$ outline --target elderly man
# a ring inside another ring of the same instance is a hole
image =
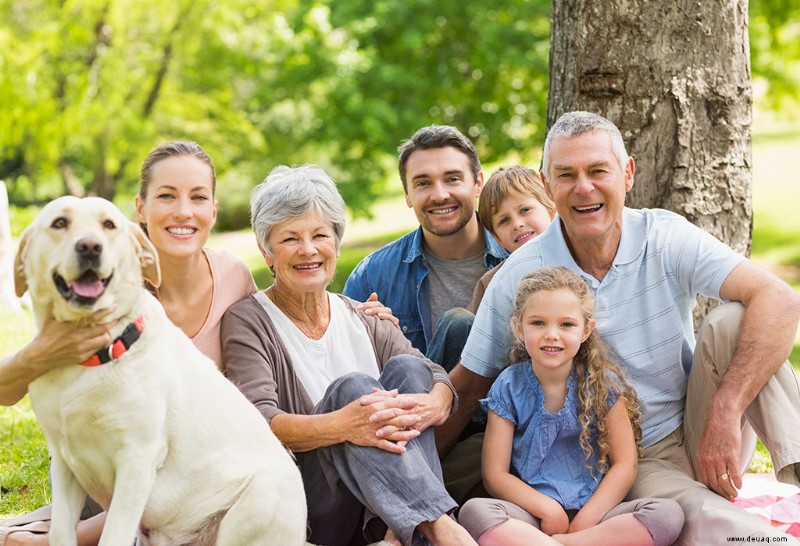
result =
[[[584,278],[596,296],[597,329],[619,358],[639,396],[642,406],[645,456],[639,463],[639,475],[629,494],[631,498],[653,496],[674,498],[684,509],[687,522],[679,542],[686,544],[723,544],[730,537],[781,537],[769,524],[730,503],[742,484],[742,474],[752,453],[752,430],[756,431],[770,451],[779,480],[799,485],[800,453],[800,387],[787,359],[798,327],[800,297],[790,287],[678,215],[662,210],[631,209],[624,206],[625,195],[634,184],[635,163],[627,154],[619,129],[606,119],[583,111],[562,115],[550,131],[545,142],[542,177],[558,211],[558,218],[542,235],[514,253],[492,281],[480,308],[461,359],[450,375],[460,397],[460,411],[447,422],[441,448],[450,446],[493,381],[504,367],[511,336],[508,326],[517,281],[527,272],[546,265],[564,265]],[[692,313],[698,293],[727,303],[708,314],[695,343]]]

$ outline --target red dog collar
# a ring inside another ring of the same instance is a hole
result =
[[[81,366],[94,367],[106,364],[118,358],[128,350],[140,337],[143,327],[143,317],[139,316],[136,320],[128,325],[120,336],[112,342],[112,344],[99,350],[88,359],[80,363]]]

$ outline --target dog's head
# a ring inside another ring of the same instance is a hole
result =
[[[81,198],[65,196],[48,203],[29,227],[23,232],[15,262],[15,286],[18,297],[29,290],[35,308],[40,309],[51,304],[53,315],[59,320],[76,320],[113,304],[118,306],[118,315],[125,315],[139,296],[143,278],[158,287],[160,276],[156,251],[139,226],[130,221],[109,201],[95,197]]]

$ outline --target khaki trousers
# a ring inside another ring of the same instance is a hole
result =
[[[703,432],[711,401],[733,355],[744,309],[740,303],[729,303],[717,307],[708,315],[701,328],[689,378],[683,426],[645,450],[644,458],[640,459],[638,476],[627,498],[658,497],[675,499],[684,510],[686,524],[676,544],[699,546],[728,544],[730,539],[771,537],[770,543],[800,544],[797,540],[777,531],[766,521],[736,506],[695,480],[695,453]],[[755,432],[770,452],[779,481],[800,485],[796,465],[800,460],[800,386],[788,360],[772,377],[746,411],[742,425],[743,451],[741,459],[742,472],[748,466],[755,446]]]

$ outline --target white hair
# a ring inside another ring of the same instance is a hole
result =
[[[552,142],[556,137],[574,137],[585,133],[599,131],[605,132],[609,136],[613,153],[619,161],[620,166],[623,170],[629,159],[621,133],[615,124],[600,115],[584,111],[574,111],[563,114],[549,130],[544,143],[543,152],[542,170],[547,178],[551,178],[549,153]]]
[[[251,223],[258,245],[270,256],[269,236],[274,227],[287,221],[304,216],[315,210],[326,221],[330,222],[334,230],[336,249],[339,249],[346,225],[346,210],[344,201],[331,177],[318,165],[306,165],[291,167],[281,165],[274,168],[261,183],[253,189],[250,203]]]

